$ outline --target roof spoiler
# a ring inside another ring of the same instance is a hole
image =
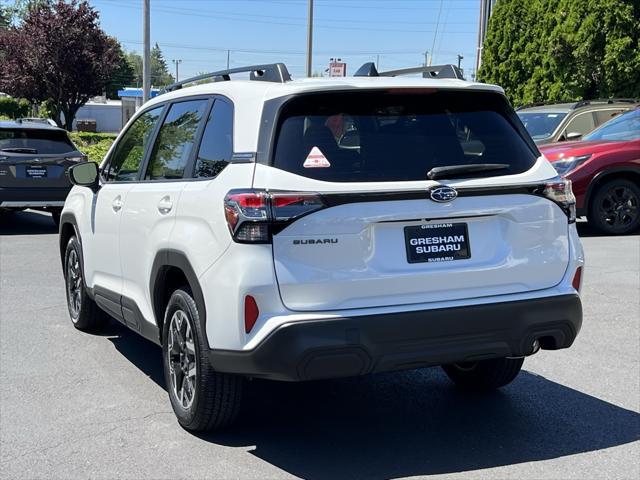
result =
[[[450,79],[456,79],[465,80],[461,69],[454,65],[450,64],[430,66],[424,66],[379,72],[372,61],[362,65],[354,74],[355,77],[392,77],[418,73],[422,73],[423,78]]]
[[[273,64],[268,64],[254,65],[223,70],[203,74],[174,83],[164,88],[161,93],[173,91],[180,89],[185,85],[199,81],[211,79],[215,81],[229,81],[231,74],[250,72],[250,80],[257,81],[262,81],[280,83],[284,83],[291,80],[291,76],[285,64],[283,63],[275,63]]]

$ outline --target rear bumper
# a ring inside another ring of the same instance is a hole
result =
[[[582,310],[579,295],[574,294],[534,299],[450,308],[322,320],[313,320],[284,324],[277,328],[255,348],[249,351],[209,350],[210,362],[217,371],[278,380],[295,381],[362,375],[367,373],[408,369],[452,363],[503,357],[521,357],[532,353],[532,344],[537,338],[543,349],[559,349],[571,346],[582,325]]]
[[[17,207],[23,208],[32,207],[62,207],[71,188],[71,186],[51,188],[49,187],[33,188],[8,188],[0,187],[0,207],[6,208]]]

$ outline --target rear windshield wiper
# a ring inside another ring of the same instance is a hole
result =
[[[454,178],[458,176],[464,176],[468,174],[479,172],[484,172],[504,170],[510,168],[509,164],[488,163],[486,164],[479,164],[457,165],[434,167],[427,173],[427,177],[432,180],[447,178]]]
[[[4,148],[0,149],[0,151],[4,152],[23,153],[30,153],[35,154],[37,153],[37,149],[25,147],[10,147],[8,148]]]

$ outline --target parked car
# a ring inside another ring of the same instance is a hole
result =
[[[381,76],[370,63],[351,78],[291,80],[283,63],[217,72],[181,82],[143,106],[122,131],[99,168],[91,162],[71,168],[70,176],[75,185],[67,198],[61,220],[60,246],[70,317],[76,329],[91,330],[105,321],[102,310],[143,336],[161,345],[168,396],[180,424],[190,430],[204,430],[229,425],[237,414],[246,378],[298,381],[351,376],[440,365],[455,383],[469,389],[498,389],[516,378],[527,355],[571,346],[582,323],[580,291],[584,259],[575,224],[575,202],[568,181],[562,180],[536,148],[499,86],[468,82],[441,72],[424,79]],[[182,89],[185,84],[206,77],[223,80]],[[252,81],[229,80],[231,73],[251,72]],[[339,143],[348,132],[346,146]]]
[[[54,127],[58,127],[57,126],[56,122],[52,119],[47,118],[31,117],[26,117],[18,120],[20,122],[39,123],[49,125]]]
[[[75,147],[65,130],[42,123],[11,121],[0,121],[0,211],[8,211],[32,208],[50,212],[56,225],[59,223],[60,214],[66,197],[72,186],[66,174],[68,168],[86,160],[85,156]]]
[[[588,100],[570,103],[533,105],[519,108],[516,112],[537,145],[544,145],[556,142],[569,141],[574,141],[589,133],[602,124],[608,121],[617,115],[635,107],[639,101],[635,99],[608,99],[604,100]]]
[[[577,200],[577,215],[586,215],[589,222],[604,233],[616,235],[633,232],[640,227],[640,107],[614,118],[585,137],[583,141],[561,143],[540,147],[541,151],[552,163],[560,175],[572,181],[573,190]]]

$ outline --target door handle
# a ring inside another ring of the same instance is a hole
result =
[[[158,210],[160,214],[165,215],[169,213],[172,209],[173,205],[173,203],[170,196],[167,195],[162,198],[159,202],[157,206]]]
[[[123,205],[123,203],[120,195],[117,195],[112,202],[112,207],[113,211],[117,213],[119,211],[120,211]]]

